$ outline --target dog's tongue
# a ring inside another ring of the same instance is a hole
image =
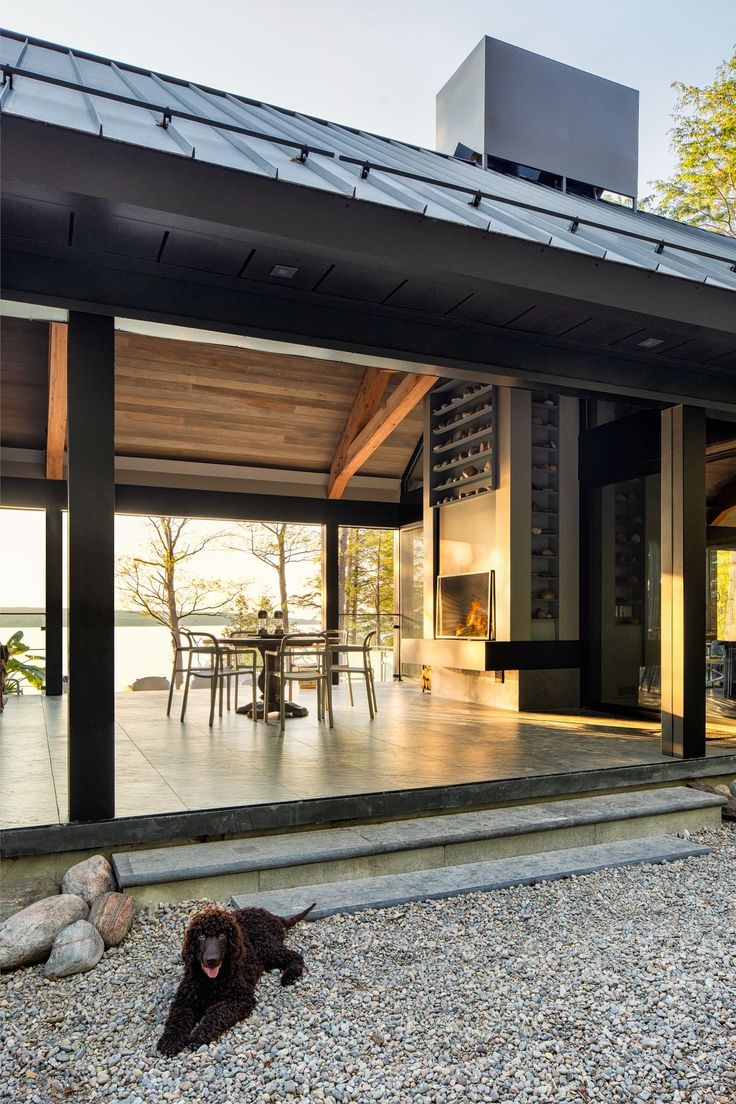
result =
[[[203,964],[203,969],[207,976],[212,979],[216,978],[218,974],[220,969],[220,965],[213,967],[209,967]]]

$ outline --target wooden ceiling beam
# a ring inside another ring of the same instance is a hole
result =
[[[339,493],[333,494],[333,490],[347,461],[351,444],[378,409],[392,373],[387,370],[371,367],[367,367],[364,372],[343,429],[331,463],[328,485],[328,498],[338,498],[342,495],[347,479]]]
[[[49,328],[48,416],[46,450],[46,479],[61,480],[64,475],[64,454],[67,431],[67,345],[68,327],[66,323],[51,322]]]
[[[350,479],[390,435],[438,380],[438,376],[413,374],[407,373],[402,379],[391,395],[379,402],[370,416],[356,432],[349,432],[352,416],[359,399],[363,383],[356,397],[356,402],[349,416],[331,467],[327,495],[330,500],[341,498]],[[357,415],[353,422],[354,427],[361,419]],[[380,370],[367,369],[366,373]]]

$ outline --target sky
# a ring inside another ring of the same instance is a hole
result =
[[[10,29],[406,141],[434,148],[435,94],[485,33],[640,90],[640,195],[648,192],[648,181],[668,175],[673,165],[668,136],[675,94],[670,86],[674,80],[700,85],[710,83],[717,67],[736,44],[736,0],[516,0],[207,0],[131,0],[115,3],[81,0],[3,0],[3,23]]]
[[[43,607],[45,603],[45,514],[42,510],[0,510],[0,610],[7,607],[31,609]],[[198,577],[222,580],[228,590],[237,585],[256,598],[265,592],[278,606],[278,587],[275,571],[248,554],[239,553],[230,546],[231,542],[227,540],[201,553],[192,565],[192,573]],[[148,528],[145,517],[115,515],[115,547],[117,556],[143,554],[146,548]],[[311,563],[294,563],[288,567],[288,579],[293,593],[305,590],[316,569]],[[191,522],[189,531],[195,538],[232,529],[237,534],[235,527],[219,521],[196,520]],[[118,591],[116,601],[117,608],[131,608]]]

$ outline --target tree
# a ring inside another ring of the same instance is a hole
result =
[[[190,519],[167,517],[147,517],[148,537],[146,548],[141,555],[121,557],[118,562],[117,579],[123,602],[131,608],[141,611],[170,630],[173,655],[181,644],[181,624],[196,614],[217,615],[233,600],[234,594],[230,591],[225,592],[219,580],[196,577],[187,570],[193,559],[207,548],[220,543],[225,535],[220,532],[196,535],[192,533]]]
[[[376,628],[378,633],[377,643],[382,643],[384,634],[393,632],[394,600],[393,586],[394,560],[394,533],[389,530],[352,528],[342,528],[340,535],[343,624],[353,642],[370,628]]]
[[[675,124],[671,131],[673,147],[677,161],[672,179],[654,181],[654,194],[642,200],[642,206],[671,218],[690,223],[700,228],[736,236],[736,47],[732,55],[719,66],[712,84],[703,88],[676,82],[672,85],[679,93],[673,115]]]
[[[271,567],[277,574],[280,608],[283,612],[284,631],[289,632],[289,599],[287,569],[290,564],[316,562],[321,554],[321,531],[316,527],[285,523],[259,523],[241,523],[237,527],[243,538],[236,546],[238,550],[250,552],[261,562]]]
[[[272,620],[275,607],[273,601],[267,594],[263,594],[257,599],[253,599],[247,591],[241,591],[235,597],[232,603],[227,610],[228,623],[223,632],[223,636],[232,637],[251,635],[258,629],[258,614],[259,610],[265,610]]]

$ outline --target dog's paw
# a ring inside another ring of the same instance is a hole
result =
[[[302,977],[303,970],[301,966],[292,966],[284,970],[281,975],[280,981],[281,985],[285,987],[293,984]]]
[[[193,1050],[195,1050],[204,1045],[208,1045],[214,1041],[212,1035],[206,1032],[195,1030],[190,1035],[187,1045]]]
[[[163,1056],[172,1057],[179,1053],[184,1049],[186,1042],[179,1039],[176,1036],[169,1034],[162,1035],[157,1044],[157,1049]]]

